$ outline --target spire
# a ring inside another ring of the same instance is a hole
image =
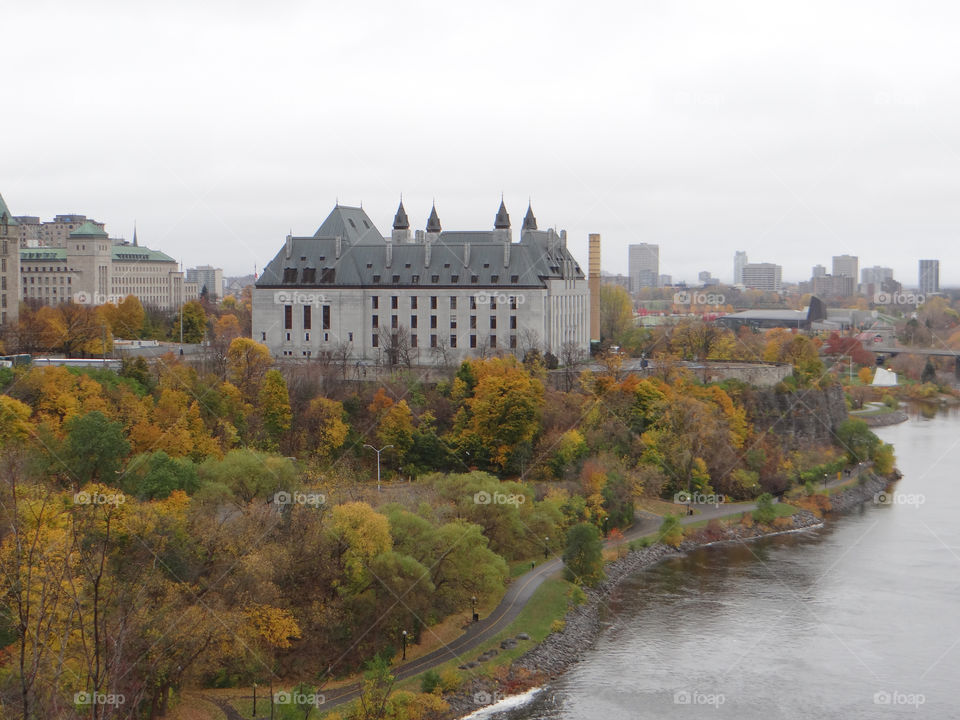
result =
[[[537,222],[532,210],[532,205],[528,200],[528,208],[524,217],[522,228],[524,231],[531,230],[537,230]]]
[[[439,218],[436,211],[435,203],[434,203],[427,223],[426,230],[428,232],[434,232],[439,233],[441,230],[441,226]]]
[[[510,229],[510,219],[504,204],[503,197],[496,216],[494,228],[497,229]]]
[[[132,243],[134,247],[138,247],[138,242],[136,224],[136,220],[135,223],[133,237]]]
[[[409,223],[407,215],[405,211],[401,197],[400,203],[393,222],[393,230],[405,230],[409,229]]]

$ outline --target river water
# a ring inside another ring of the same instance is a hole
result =
[[[491,714],[498,720],[569,719],[588,720],[702,718],[772,719],[777,718],[960,718],[960,472],[960,416],[942,413],[930,419],[912,411],[910,422],[876,431],[894,445],[903,478],[895,487],[891,505],[870,504],[833,520],[822,530],[731,546],[706,548],[638,574],[618,587],[605,610],[606,629],[586,658],[521,708]]]

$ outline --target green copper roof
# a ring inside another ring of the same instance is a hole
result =
[[[82,224],[79,228],[70,233],[70,237],[107,237],[107,233],[99,228],[92,222],[88,220]]]
[[[176,263],[174,259],[161,251],[153,250],[143,246],[123,245],[114,245],[112,248],[112,260],[117,261],[140,262],[167,262]]]
[[[9,210],[1,194],[0,196],[0,218],[6,215],[8,225],[17,225],[18,223]]]
[[[66,260],[66,248],[27,248],[25,249],[20,249],[20,255],[21,261],[28,260]]]

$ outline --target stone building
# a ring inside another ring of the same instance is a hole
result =
[[[529,206],[521,226],[519,242],[514,242],[510,219],[503,201],[496,214],[493,231],[443,231],[435,205],[423,230],[411,232],[409,219],[401,201],[389,236],[383,236],[363,209],[337,205],[312,237],[287,237],[282,248],[259,276],[253,292],[253,338],[266,344],[276,357],[307,359],[325,354],[387,364],[446,364],[471,356],[522,352],[533,347],[562,357],[589,352],[589,297],[587,277],[566,246],[566,231],[540,230]]]
[[[19,225],[17,221],[11,214],[1,194],[0,196],[0,327],[5,327],[9,324],[15,324],[18,319],[19,294],[18,287],[20,270],[19,243]]]

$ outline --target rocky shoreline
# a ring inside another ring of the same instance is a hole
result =
[[[457,693],[444,696],[450,707],[448,718],[462,717],[478,710],[490,702],[552,680],[575,664],[594,643],[602,630],[600,607],[613,590],[628,577],[672,557],[678,557],[694,549],[724,543],[739,542],[788,533],[807,531],[824,526],[823,520],[809,511],[802,510],[793,515],[793,527],[774,530],[764,530],[756,526],[734,525],[724,530],[724,537],[706,542],[684,541],[677,549],[660,544],[634,551],[606,566],[606,579],[595,587],[584,589],[588,600],[567,612],[563,630],[552,633],[538,645],[512,663],[509,674],[513,679],[507,688],[489,678],[476,678],[464,685]],[[890,479],[870,474],[865,481],[831,496],[831,514],[847,512],[865,502],[870,502],[893,481],[899,479],[900,475],[896,470]]]
[[[898,410],[892,412],[877,415],[865,416],[860,418],[870,427],[880,427],[893,425],[905,422],[910,418],[904,410]],[[856,418],[856,414],[850,416]]]

